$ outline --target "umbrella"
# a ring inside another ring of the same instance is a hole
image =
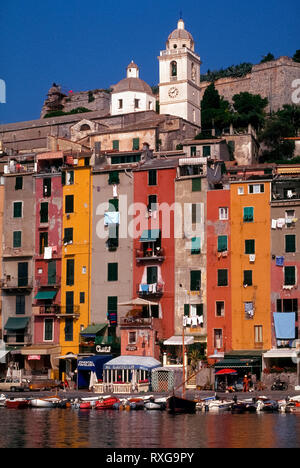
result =
[[[216,376],[223,375],[237,375],[237,371],[236,371],[232,369],[223,369],[215,373]]]
[[[147,305],[148,306],[152,305],[154,306],[158,304],[155,302],[146,301],[146,300],[139,298],[137,298],[130,301],[122,303],[118,303],[119,306],[143,306]]]

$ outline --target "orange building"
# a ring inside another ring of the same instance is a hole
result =
[[[270,261],[271,256],[270,245],[271,228],[270,213],[271,181],[265,177],[256,179],[253,175],[247,179],[231,181],[230,187],[231,233],[231,296],[232,318],[232,351],[256,351],[251,354],[259,354],[263,350],[271,349],[271,323],[270,298],[271,294]]]

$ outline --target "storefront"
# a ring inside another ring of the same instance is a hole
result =
[[[97,356],[91,356],[83,358],[78,357],[77,368],[77,375],[78,383],[77,381],[78,389],[89,388],[91,379],[91,373],[95,373],[97,381],[102,381],[104,376],[103,375],[103,366],[114,357],[110,354],[105,355]]]

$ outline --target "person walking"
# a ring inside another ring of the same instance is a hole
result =
[[[249,382],[248,377],[249,376],[245,375],[243,381],[243,392],[248,392],[248,388]]]

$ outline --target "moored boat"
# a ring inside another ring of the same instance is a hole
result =
[[[46,398],[33,399],[29,401],[30,406],[37,408],[53,408],[57,406],[61,399],[53,397]]]
[[[5,404],[7,397],[3,394],[1,394],[0,397],[0,407],[4,407],[5,405]]]
[[[167,410],[171,413],[194,413],[196,410],[196,401],[195,401],[173,395],[167,399]]]
[[[7,408],[11,408],[18,409],[25,408],[29,406],[29,400],[23,399],[19,398],[21,399],[6,399],[5,405]]]
[[[111,397],[106,399],[96,401],[95,405],[95,409],[99,410],[106,409],[112,409],[114,408],[114,404],[119,402],[119,399],[115,397]]]

